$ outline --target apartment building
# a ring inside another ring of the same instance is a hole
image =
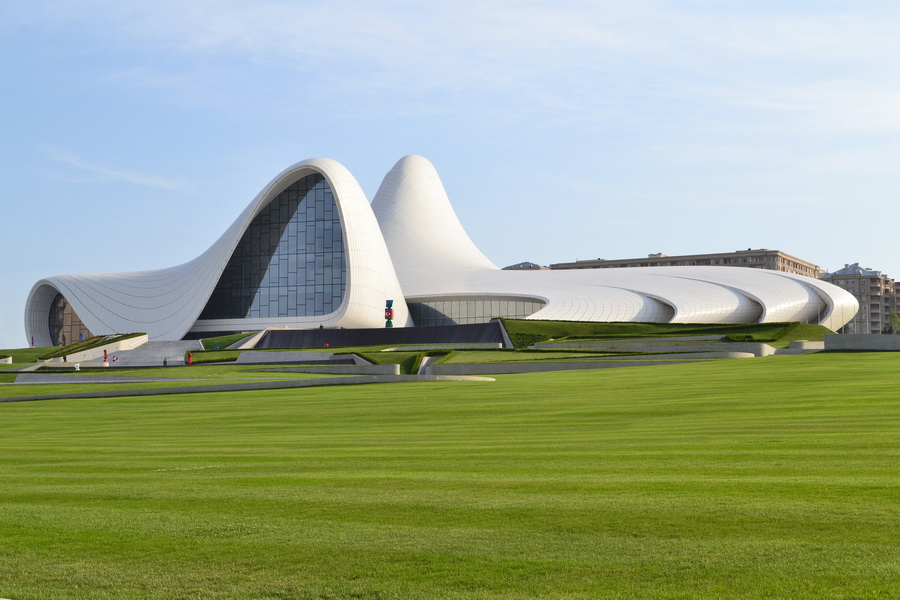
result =
[[[661,253],[650,254],[645,258],[621,259],[608,260],[599,258],[551,264],[550,269],[577,269],[670,266],[721,266],[744,267],[786,272],[816,278],[820,278],[824,272],[819,266],[778,250],[748,249],[734,252],[690,255],[671,256]]]
[[[845,267],[834,272],[823,275],[822,279],[846,290],[856,297],[860,306],[859,311],[853,319],[842,328],[841,333],[875,334],[892,332],[891,314],[897,310],[898,292],[900,288],[894,280],[880,271],[862,267],[857,263],[844,265]]]

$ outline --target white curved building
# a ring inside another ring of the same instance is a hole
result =
[[[385,299],[392,299],[396,325],[412,325],[388,252],[367,199],[354,177],[341,164],[329,159],[311,159],[295,164],[278,175],[259,193],[226,232],[202,255],[182,265],[154,271],[55,276],[40,280],[33,286],[26,303],[25,320],[26,334],[39,346],[69,343],[83,335],[146,331],[152,340],[179,340],[189,334],[202,335],[276,327],[308,328],[341,326],[351,328],[384,327]]]
[[[477,322],[489,315],[551,320],[699,323],[811,322],[836,330],[849,321],[858,310],[858,303],[849,293],[819,280],[787,273],[732,267],[710,266],[569,270],[500,270],[475,247],[457,219],[439,177],[431,163],[421,156],[410,155],[402,158],[386,176],[372,204],[415,322],[420,325]]]
[[[603,270],[503,271],[486,258],[468,237],[453,210],[435,168],[423,157],[413,155],[402,158],[385,177],[371,206],[353,176],[338,162],[315,158],[295,164],[273,179],[212,247],[197,258],[176,267],[144,272],[54,276],[36,282],[27,300],[25,317],[26,335],[38,345],[68,344],[82,335],[143,331],[159,341],[273,327],[306,328],[326,327],[365,328],[384,327],[385,301],[393,300],[395,326],[483,323],[495,317],[591,321],[630,321],[687,323],[814,322],[836,330],[851,319],[859,307],[853,296],[838,287],[810,278],[779,272],[723,267],[670,267]]]

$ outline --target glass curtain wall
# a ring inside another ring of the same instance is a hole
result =
[[[298,180],[268,204],[253,221],[239,243],[199,319],[262,318],[316,316],[326,315],[338,309],[343,299],[346,287],[345,250],[339,214],[330,187],[324,177],[318,174]]]
[[[62,294],[57,293],[51,305],[48,321],[50,336],[54,346],[64,346],[91,337],[91,333],[83,323]]]
[[[452,298],[422,298],[407,302],[411,316],[416,326],[435,326],[485,323],[494,318],[526,318],[541,309],[545,304],[542,300],[517,297],[487,297]]]

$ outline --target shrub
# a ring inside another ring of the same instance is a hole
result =
[[[230,362],[237,361],[241,351],[235,350],[230,351],[226,350],[215,351],[217,350],[201,351],[192,351],[192,361],[194,365],[207,363]],[[187,357],[188,352],[185,352],[183,358],[185,366],[188,364]]]
[[[534,344],[551,340],[552,336],[547,334],[531,333],[509,333],[509,337],[515,348],[526,348]]]
[[[751,342],[756,341],[753,335],[749,334],[732,334],[724,337],[724,341],[733,342]]]

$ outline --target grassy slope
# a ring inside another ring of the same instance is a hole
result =
[[[832,332],[823,326],[798,323],[774,323],[725,325],[717,324],[614,323],[514,320],[505,318],[504,324],[512,340],[517,347],[523,347],[541,341],[552,339],[565,340],[612,340],[624,338],[663,337],[673,336],[730,335],[747,336],[757,341],[773,342],[775,347],[786,347],[789,341],[800,339],[813,340],[823,340],[825,334]]]
[[[34,363],[37,359],[37,357],[50,352],[55,348],[53,347],[37,347],[35,348],[27,347],[24,348],[0,350],[0,354],[13,356],[13,363]]]
[[[482,363],[535,362],[549,361],[554,362],[567,362],[620,357],[641,360],[667,360],[661,353],[650,353],[644,354],[629,352],[608,352],[565,350],[487,350],[455,351],[450,354],[444,362],[449,363],[473,364]],[[708,360],[701,358],[697,358],[701,360]]]
[[[48,394],[62,394],[77,392],[164,388],[213,384],[225,384],[252,381],[262,379],[268,380],[327,377],[327,375],[296,373],[277,373],[261,371],[261,367],[252,365],[196,365],[146,369],[136,369],[116,368],[58,372],[43,372],[42,374],[63,377],[106,377],[110,383],[55,384],[51,383],[31,384],[19,384],[12,386],[0,386],[0,398],[7,397]],[[165,378],[171,381],[140,383],[116,383],[117,379],[130,377],[143,378]],[[0,373],[0,383],[12,383],[18,373]],[[4,377],[10,377],[9,381],[4,381]]]
[[[243,333],[233,334],[202,339],[201,342],[204,348],[211,351],[215,349],[217,346],[222,350],[235,343],[255,334],[257,332],[245,332]]]
[[[454,382],[116,400],[57,401],[0,406],[4,454],[0,472],[0,595],[14,598],[520,598],[531,597],[582,598],[894,598],[900,596],[897,519],[900,412],[894,391],[900,383],[900,356],[892,353],[788,357],[612,371],[501,376],[496,383]]]

